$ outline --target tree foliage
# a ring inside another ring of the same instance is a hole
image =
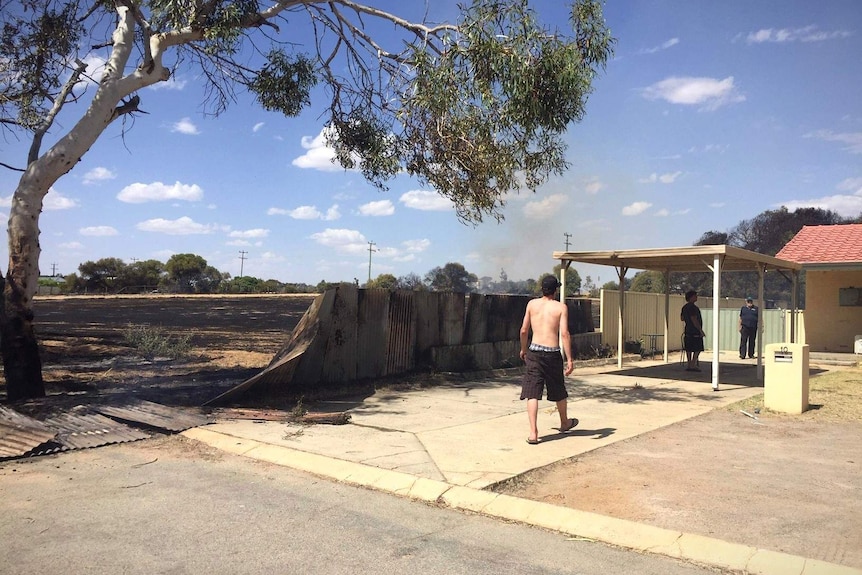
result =
[[[295,117],[321,95],[326,139],[341,166],[358,169],[373,185],[385,189],[387,181],[404,171],[453,201],[460,220],[475,224],[489,216],[500,220],[507,195],[524,187],[531,190],[566,168],[563,131],[583,118],[593,79],[609,59],[614,41],[604,21],[599,0],[571,0],[567,30],[545,26],[529,0],[475,0],[462,6],[456,22],[437,24],[412,21],[355,0],[283,0],[263,7],[257,0],[129,0],[93,3],[84,0],[2,0],[0,52],[0,127],[32,140],[27,158],[18,161],[21,177],[8,215],[9,267],[2,280],[4,303],[0,308],[0,340],[10,398],[44,395],[31,301],[39,274],[39,217],[45,195],[54,183],[74,167],[114,121],[140,116],[142,88],[167,81],[176,70],[187,69],[205,86],[207,111],[218,114],[236,99],[236,90],[249,90],[263,108]],[[215,269],[203,267],[183,276],[176,265],[167,270],[187,291],[212,291],[222,279]],[[103,57],[106,63],[100,78],[86,64],[90,56]],[[396,30],[385,38],[378,35],[382,24]],[[91,79],[96,88],[87,94],[85,78]],[[311,38],[306,46],[296,39]]]
[[[565,297],[573,297],[579,295],[582,282],[580,275],[574,267],[570,265],[566,270],[565,275]],[[556,264],[553,269],[553,276],[560,279],[560,272],[562,268],[562,264]],[[540,277],[537,285],[538,293],[541,293],[541,285],[540,285],[543,276]]]
[[[632,278],[630,289],[631,291],[664,294],[666,289],[666,284],[664,276],[661,272],[648,270],[639,272]]]
[[[834,212],[818,208],[798,208],[792,212],[783,206],[778,209],[765,211],[749,219],[741,221],[727,232],[710,231],[704,233],[694,245],[708,245],[725,244],[774,257],[804,226],[852,223],[853,219],[845,218]],[[759,281],[757,272],[722,273],[720,290],[723,296],[744,297],[757,294]],[[672,291],[683,292],[692,288],[704,295],[712,295],[712,274],[708,272],[672,273]],[[764,282],[765,298],[786,307],[791,302],[791,280],[780,273],[767,273]],[[800,277],[799,304],[804,307],[804,272]]]
[[[365,287],[368,288],[384,289],[391,290],[396,289],[398,282],[397,278],[392,274],[387,273],[378,275],[376,278],[367,283]]]
[[[435,267],[426,274],[424,281],[431,291],[449,291],[461,293],[471,293],[478,279],[476,275],[468,272],[461,263],[450,262],[441,267]]]

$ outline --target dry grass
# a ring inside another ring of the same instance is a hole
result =
[[[799,418],[804,421],[831,422],[862,422],[862,366],[842,368],[834,368],[827,372],[809,379],[809,410],[800,415],[785,414],[764,408],[764,395],[760,394],[728,406],[726,410],[733,411],[744,410],[752,414],[757,409],[774,417]]]

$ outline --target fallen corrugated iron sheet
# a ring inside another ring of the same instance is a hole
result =
[[[143,400],[134,400],[121,405],[100,405],[94,406],[94,410],[113,418],[167,430],[177,432],[208,423],[206,415],[191,413],[183,409],[174,408]]]
[[[23,455],[40,445],[53,439],[58,433],[43,423],[4,406],[0,406],[0,458],[14,457]]]
[[[91,448],[110,444],[134,441],[151,437],[151,435],[99,414],[90,412],[88,408],[79,406],[68,412],[46,419],[45,424],[58,432],[55,442],[68,449],[80,449]]]
[[[208,423],[206,415],[142,400],[134,399],[107,405],[78,405],[73,407],[57,405],[47,402],[27,406],[28,412],[40,419],[34,418],[7,407],[0,405],[0,459],[42,455],[70,450],[90,448],[145,439],[153,435],[145,429],[136,428],[135,423],[164,431],[176,432]]]

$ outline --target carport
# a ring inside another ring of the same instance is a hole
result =
[[[615,267],[619,282],[618,345],[618,367],[622,368],[623,343],[624,337],[625,277],[628,271],[633,269],[661,272],[664,276],[666,286],[664,316],[663,360],[668,363],[669,298],[670,272],[698,272],[711,271],[713,275],[713,310],[714,318],[711,337],[715,347],[719,339],[719,320],[720,280],[722,272],[758,272],[758,301],[762,307],[764,300],[764,274],[769,270],[776,271],[791,280],[791,342],[795,341],[795,319],[797,308],[798,275],[802,265],[729,245],[703,245],[690,247],[578,252],[564,251],[553,252],[553,258],[559,260],[564,271],[574,262]],[[720,350],[714,349],[712,361],[712,389],[718,390],[720,367]],[[763,378],[762,333],[757,337],[758,350],[757,371],[758,378]],[[565,273],[561,273],[561,282],[565,282]],[[565,294],[565,284],[561,289],[561,294]],[[758,328],[762,332],[762,321]]]

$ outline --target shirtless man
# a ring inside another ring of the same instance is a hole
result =
[[[571,339],[568,329],[568,312],[565,304],[555,299],[555,294],[560,284],[555,276],[549,275],[541,280],[542,298],[532,300],[528,303],[520,332],[520,358],[526,362],[526,371],[522,384],[521,400],[526,399],[530,431],[527,443],[533,445],[539,444],[537,424],[538,402],[542,397],[544,385],[547,385],[547,400],[556,402],[560,418],[560,432],[566,432],[578,425],[578,419],[567,417],[567,391],[565,387],[564,374],[569,375],[573,370],[573,362],[571,352]],[[567,363],[564,373],[560,344],[561,337]],[[531,329],[533,335],[528,347],[528,340]]]

